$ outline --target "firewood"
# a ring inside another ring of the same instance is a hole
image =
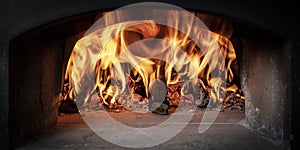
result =
[[[170,105],[168,100],[167,99],[167,89],[163,81],[159,80],[155,80],[151,82],[149,87],[150,91],[149,108],[153,113],[155,113],[163,115],[167,115],[168,113],[169,105]]]
[[[75,102],[72,100],[68,98],[66,100],[62,101],[59,107],[59,112],[62,113],[77,113],[79,112]]]

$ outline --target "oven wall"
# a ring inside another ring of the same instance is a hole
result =
[[[100,14],[81,15],[47,25],[28,32],[13,40],[10,45],[10,82],[9,121],[10,143],[12,148],[17,147],[22,144],[23,144],[46,129],[55,125],[58,115],[58,107],[59,103],[62,99],[60,93],[64,82],[62,81],[69,57],[77,40],[81,38],[84,32],[94,21]]]
[[[17,146],[26,142],[35,135],[36,135],[48,127],[53,126],[56,122],[58,114],[57,104],[57,100],[59,97],[59,91],[61,83],[61,74],[62,70],[61,66],[62,62],[63,46],[62,40],[49,38],[46,34],[43,34],[35,37],[31,37],[25,36],[12,42],[10,54],[10,100],[9,104],[10,108],[9,112],[10,126],[10,138],[11,146]]]
[[[282,142],[284,133],[284,117],[286,109],[284,102],[287,101],[287,83],[286,76],[288,75],[287,62],[284,61],[283,52],[285,51],[282,39],[269,35],[264,32],[253,31],[252,33],[243,37],[243,50],[242,87],[245,94],[245,118],[247,126],[264,135],[276,141]]]

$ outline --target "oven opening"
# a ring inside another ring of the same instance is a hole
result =
[[[105,118],[109,116],[115,121],[124,126],[132,128],[150,128],[168,122],[169,126],[163,126],[163,131],[172,131],[178,130],[178,125],[187,124],[175,137],[160,145],[166,148],[190,148],[209,147],[216,148],[233,147],[242,148],[246,146],[254,149],[258,145],[267,148],[280,148],[283,139],[284,113],[286,94],[282,89],[286,81],[282,62],[283,40],[275,34],[254,25],[218,14],[214,14],[198,11],[190,11],[194,20],[185,20],[184,24],[177,22],[186,12],[163,10],[173,16],[163,21],[167,23],[158,23],[152,20],[145,20],[138,22],[133,21],[113,23],[104,27],[96,25],[98,20],[111,12],[92,12],[60,20],[27,32],[12,41],[10,47],[10,129],[11,135],[10,140],[13,147],[34,148],[106,148],[121,147],[101,138],[100,134],[107,131],[126,134],[129,138],[139,133],[124,132]],[[210,114],[218,112],[215,118],[204,118]],[[172,116],[176,116],[181,119],[170,123]],[[94,130],[97,124],[102,130]],[[154,140],[159,141],[164,135]],[[110,140],[119,139],[112,136]]]

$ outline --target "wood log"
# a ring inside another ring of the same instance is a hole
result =
[[[151,82],[149,87],[150,91],[149,108],[153,113],[155,113],[163,115],[167,115],[168,113],[169,105],[170,105],[168,100],[167,99],[167,88],[165,84],[162,80],[158,80],[158,79]]]

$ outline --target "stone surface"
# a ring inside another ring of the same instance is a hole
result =
[[[282,44],[280,40],[270,36],[266,34],[259,37],[255,35],[261,35],[261,32],[255,32],[252,34],[248,35],[243,38],[247,39],[244,43],[245,50],[243,58],[245,62],[243,63],[244,67],[244,72],[243,76],[244,80],[242,85],[243,91],[245,95],[245,107],[246,105],[245,112],[246,116],[245,118],[250,127],[276,140],[283,141],[284,127],[283,125],[285,121],[284,119],[285,109],[284,103],[287,99],[287,91],[284,87],[287,82],[284,78],[287,76],[287,72],[283,66],[288,62],[283,61],[282,52]]]
[[[66,21],[50,24],[27,33],[11,41],[10,46],[10,99],[9,103],[10,121],[8,117],[2,125],[9,124],[10,147],[13,148],[21,144],[26,143],[27,139],[38,133],[43,131],[48,128],[53,126],[56,122],[58,114],[58,105],[62,99],[60,94],[62,85],[62,81],[68,58],[75,43],[82,33],[83,30],[90,26],[93,19],[89,17],[81,16],[83,18],[72,18]],[[8,142],[8,132],[6,138]],[[4,133],[0,135],[6,135]],[[4,103],[5,101],[0,101]]]
[[[199,123],[204,113],[204,110],[197,109],[193,118],[183,131],[173,138],[165,143],[146,149],[247,149],[251,150],[279,149],[278,145],[268,140],[240,125],[239,123],[244,117],[244,111],[229,111],[220,113],[216,121],[206,133],[202,134],[198,134]],[[101,138],[90,129],[87,126],[79,114],[67,115],[59,116],[58,122],[55,128],[49,130],[42,135],[38,136],[30,143],[18,148],[19,150],[28,149],[129,149],[112,144]],[[115,113],[111,112],[110,115],[116,120],[128,126],[137,127],[149,127],[158,124],[168,118],[170,116],[163,116],[150,113],[135,113],[128,111],[123,111],[120,113]],[[169,128],[165,130],[173,130]],[[119,129],[115,129],[116,133]]]
[[[10,81],[10,110],[10,141],[12,147],[23,143],[31,136],[42,131],[50,126],[53,126],[57,120],[58,110],[57,102],[60,90],[61,78],[62,50],[64,45],[60,39],[51,39],[48,35],[40,34],[42,35],[30,37],[32,36],[24,37],[14,41],[10,53],[11,57],[10,62]]]

